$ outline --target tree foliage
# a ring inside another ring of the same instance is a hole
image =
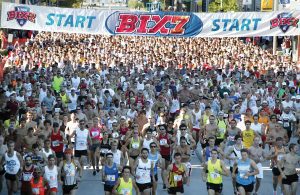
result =
[[[217,0],[215,0],[209,4],[209,12],[217,12],[222,11],[226,12],[233,11],[237,11],[238,9],[237,0]],[[222,1],[222,5],[221,2],[221,1]]]

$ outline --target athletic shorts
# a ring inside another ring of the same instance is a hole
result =
[[[252,183],[248,185],[244,185],[237,183],[236,182],[236,187],[239,188],[240,187],[244,188],[245,192],[252,192],[254,188],[254,183]]]
[[[221,193],[223,188],[223,184],[222,183],[220,184],[215,184],[207,182],[206,184],[207,186],[207,190],[212,190],[218,193]]]
[[[259,169],[259,174],[256,175],[256,178],[263,179],[263,168],[261,163],[257,163],[258,171]]]
[[[87,154],[87,150],[75,150],[75,155],[74,156],[78,158],[80,158],[82,156],[87,156],[88,152]]]
[[[12,181],[12,182],[17,180],[18,179],[16,174],[13,174],[5,173],[5,178],[8,180]]]
[[[100,144],[99,143],[97,144],[93,144],[89,147],[89,151],[90,150],[94,152],[95,152],[97,148],[100,148]]]
[[[286,179],[282,179],[282,184],[288,185],[292,185],[291,184],[296,182],[297,184],[298,180],[298,175],[296,174],[292,174],[294,175],[286,175]]]
[[[144,192],[142,191],[152,188],[152,183],[148,183],[142,184],[136,183],[138,188],[139,188],[140,192]]]
[[[171,160],[171,155],[161,155],[164,160],[165,158],[165,160],[170,162]]]
[[[198,133],[200,130],[200,128],[192,128],[192,131],[194,131]]]
[[[50,192],[58,192],[58,189],[55,187],[51,188],[50,187]]]
[[[230,172],[233,173],[233,167],[230,167]],[[238,172],[238,169],[236,169],[235,174],[239,173]]]
[[[156,173],[154,176],[155,182],[159,181],[158,180],[158,175]],[[151,175],[151,183],[153,183],[153,177]]]
[[[183,194],[184,193],[184,189],[183,186],[180,186],[176,187],[172,187],[168,188],[168,193],[171,194],[177,194],[175,193],[179,192]]]
[[[280,172],[278,168],[277,167],[273,167],[272,170],[273,175],[276,176],[280,176]],[[283,170],[283,169],[282,168],[282,170]]]
[[[104,184],[104,191],[109,192],[113,193],[112,192],[113,188],[115,186],[111,185]]]
[[[57,158],[63,158],[64,157],[64,153],[62,152],[56,152],[55,154]]]
[[[64,185],[62,186],[63,192],[64,194],[68,194],[73,190],[77,189],[77,184],[73,184],[75,185]]]
[[[130,159],[131,157],[134,161],[135,160],[137,159],[139,155],[135,156],[130,156]]]

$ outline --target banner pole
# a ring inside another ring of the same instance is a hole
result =
[[[275,55],[277,51],[277,43],[278,45],[277,40],[277,36],[273,36],[273,55]],[[273,0],[273,11],[278,11],[278,0]]]

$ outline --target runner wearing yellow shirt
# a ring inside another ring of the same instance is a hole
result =
[[[137,186],[135,181],[130,177],[131,173],[131,167],[129,166],[124,166],[122,170],[122,177],[119,178],[116,183],[114,187],[113,188],[113,194],[122,195],[132,195],[133,193],[133,187],[135,190],[137,195],[140,195],[140,192]]]
[[[223,186],[222,175],[227,176],[229,175],[229,171],[226,167],[224,163],[224,162],[219,159],[218,158],[218,151],[215,149],[214,148],[211,152],[211,159],[206,162],[203,169],[202,177],[204,182],[206,182],[207,186],[207,190],[209,195],[217,194],[221,194],[222,192]]]
[[[254,139],[257,136],[259,136],[254,130],[250,129],[251,123],[251,122],[252,121],[249,120],[245,121],[245,123],[246,129],[243,131],[242,132],[243,143],[244,147],[248,149],[249,148],[253,145]]]

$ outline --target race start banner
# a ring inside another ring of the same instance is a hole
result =
[[[156,36],[194,37],[238,37],[261,36],[285,36],[300,35],[300,11],[269,12],[217,13],[194,13],[172,12],[132,12],[104,11],[89,9],[75,9],[26,5],[22,5],[2,2],[1,25],[2,28],[56,32],[76,33],[108,35]]]

